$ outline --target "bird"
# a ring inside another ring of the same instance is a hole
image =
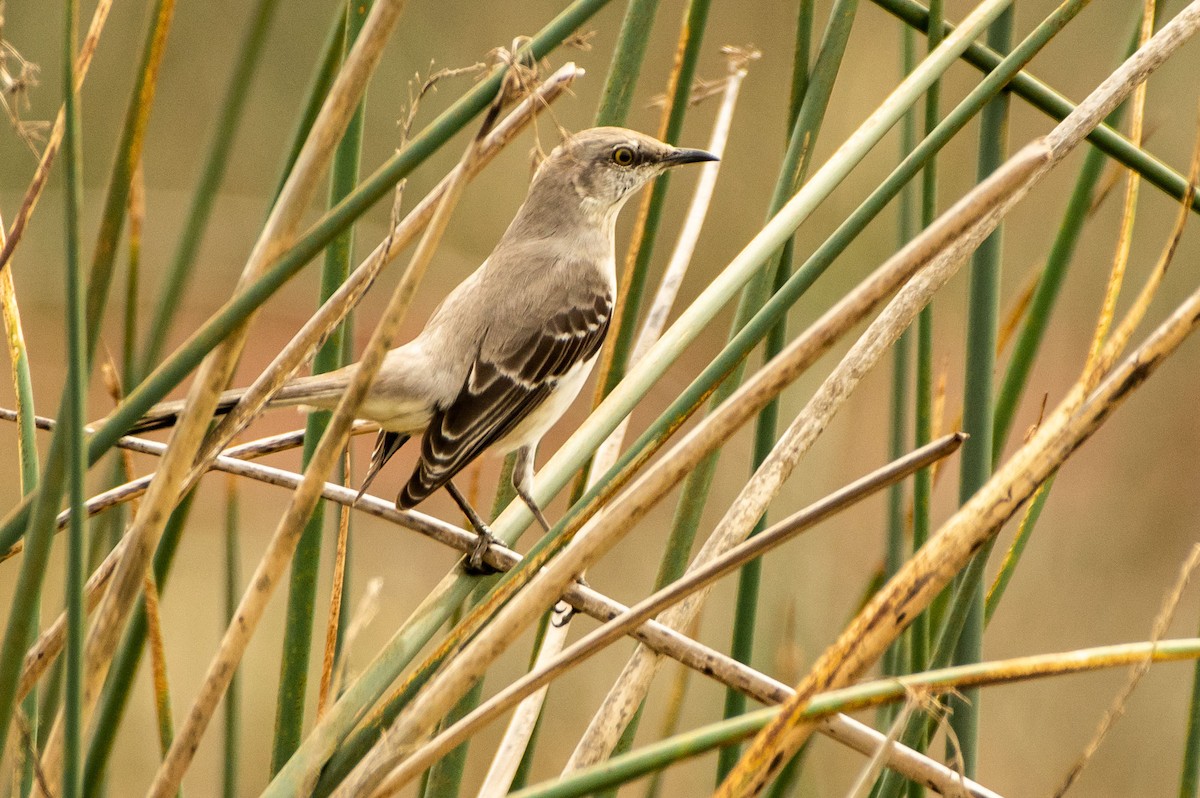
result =
[[[389,351],[357,414],[380,427],[359,496],[363,495],[388,460],[411,438],[420,435],[420,453],[411,477],[400,490],[394,504],[404,511],[416,506],[439,489],[445,488],[473,526],[478,539],[465,560],[468,572],[485,573],[485,549],[495,540],[490,529],[451,480],[487,449],[499,454],[517,453],[511,484],[545,531],[551,527],[533,496],[533,468],[538,442],[576,399],[608,334],[616,299],[615,227],[618,214],[632,195],[673,166],[719,160],[709,151],[672,146],[640,132],[618,127],[595,127],[568,136],[538,165],[524,201],[487,259],[440,303],[416,338]],[[296,378],[285,384],[271,400],[270,407],[296,406],[308,411],[334,409],[358,368],[356,363],[337,370]],[[167,402],[153,407],[133,429],[137,432],[171,426],[181,411],[183,402]],[[215,412],[228,413],[244,394],[244,388],[223,392]]]

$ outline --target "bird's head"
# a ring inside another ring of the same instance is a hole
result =
[[[673,147],[647,135],[629,129],[614,127],[600,127],[584,130],[575,134],[556,147],[540,168],[538,176],[567,181],[590,210],[604,216],[614,215],[628,197],[669,168],[683,164],[718,160],[717,156],[703,150]]]

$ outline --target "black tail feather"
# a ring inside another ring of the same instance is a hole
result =
[[[135,434],[172,427],[177,423],[179,416],[183,409],[184,401],[164,403],[156,406],[152,409],[130,429],[130,434]],[[236,395],[223,395],[219,400],[213,416],[223,416],[229,413],[242,397],[240,392]]]

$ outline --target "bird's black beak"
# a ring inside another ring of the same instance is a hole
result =
[[[707,151],[698,149],[675,148],[667,156],[662,159],[662,163],[669,167],[685,164],[701,162],[719,161],[719,157]]]

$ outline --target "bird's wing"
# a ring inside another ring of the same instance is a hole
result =
[[[396,501],[399,507],[412,507],[442,486],[484,450],[508,433],[552,392],[559,380],[575,366],[592,358],[600,348],[608,329],[613,304],[611,294],[592,294],[592,303],[575,303],[556,314],[549,323],[527,335],[518,336],[494,358],[485,357],[481,348],[459,393],[449,405],[435,412],[423,438],[421,457],[416,470]]]

